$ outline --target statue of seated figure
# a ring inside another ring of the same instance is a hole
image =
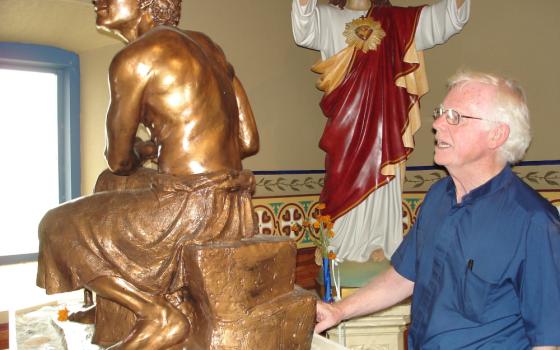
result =
[[[293,289],[293,268],[274,267],[273,261],[295,263],[295,247],[291,241],[251,239],[257,232],[251,202],[254,179],[251,173],[242,169],[241,159],[257,153],[259,144],[255,121],[245,91],[220,48],[202,33],[177,29],[181,0],[94,0],[98,27],[115,33],[128,44],[112,60],[109,72],[111,98],[106,120],[106,157],[109,169],[100,176],[95,193],[61,205],[49,211],[39,225],[40,250],[37,284],[51,294],[86,288],[97,294],[96,332],[99,343],[121,349],[159,349],[182,348],[188,344],[188,349],[246,349],[243,344],[263,344],[265,338],[274,344],[288,344],[270,348],[309,349],[314,317],[314,299],[307,294]],[[284,329],[281,337],[272,340],[260,332],[253,332],[253,339],[242,338],[247,329],[272,316],[273,309],[277,315],[274,325]],[[273,244],[277,248],[267,248],[267,254],[249,260],[251,264],[240,263],[265,246]],[[151,140],[143,141],[135,137],[139,125],[145,125]],[[228,280],[228,274],[239,277],[234,288],[216,288]],[[287,327],[286,322],[294,305],[303,311]],[[157,163],[157,170],[146,169],[141,166],[148,158]],[[109,341],[102,334],[109,329],[116,330]],[[241,326],[231,327],[236,321],[243,325],[245,331],[239,332]],[[285,339],[297,338],[302,347]],[[114,327],[123,316],[128,321]]]

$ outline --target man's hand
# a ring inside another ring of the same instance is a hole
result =
[[[319,333],[338,324],[343,320],[362,316],[383,310],[396,304],[411,296],[414,288],[414,283],[402,276],[391,266],[389,269],[378,276],[371,281],[365,286],[360,288],[349,296],[334,304],[326,304],[322,302],[317,303],[317,324],[315,328],[315,332]]]
[[[317,323],[315,327],[315,332],[320,333],[327,329],[337,325],[343,320],[343,316],[342,312],[336,304],[328,304],[318,300],[317,304],[316,317]]]

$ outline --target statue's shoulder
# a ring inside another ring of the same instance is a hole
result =
[[[176,41],[180,42],[182,45],[186,41],[194,42],[195,43],[203,48],[208,49],[221,51],[221,48],[207,35],[201,32],[189,30],[183,30],[177,27],[165,26],[161,25],[151,30],[135,42],[130,44],[129,47],[133,50],[136,46],[139,49],[150,47],[153,45],[160,45],[165,43],[169,43],[171,44]]]
[[[114,58],[114,61],[124,60],[128,60],[135,57],[139,58],[144,55],[148,55],[152,57],[157,53],[161,53],[165,52],[165,46],[169,45],[173,46],[182,43],[185,39],[185,33],[178,28],[167,26],[157,26],[128,44],[117,53]],[[164,50],[154,50],[154,47],[158,47]]]
[[[220,46],[215,42],[207,35],[201,32],[195,31],[187,30],[185,31],[184,31],[189,37],[191,39],[194,41],[198,44],[210,49],[215,50],[222,52],[222,50]]]
[[[170,26],[161,25],[152,29],[130,44],[129,47],[140,46],[140,47],[145,46],[154,45],[163,41],[182,40],[188,35],[185,32],[178,28]]]
[[[192,39],[198,41],[205,42],[214,43],[209,36],[203,33],[198,31],[188,30],[184,30],[182,31]]]
[[[225,55],[221,47],[207,35],[201,32],[188,30],[184,30],[185,34],[192,40],[198,44],[201,48],[208,52],[208,51],[219,56],[224,56],[225,60]]]

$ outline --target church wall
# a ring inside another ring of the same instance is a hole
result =
[[[477,70],[492,72],[507,76],[519,81],[525,90],[532,119],[533,141],[524,160],[560,160],[560,140],[557,135],[560,128],[560,113],[556,105],[560,97],[560,87],[557,83],[560,77],[560,68],[556,60],[559,50],[557,43],[560,39],[560,28],[557,24],[560,19],[560,2],[552,0],[533,2],[518,0],[509,1],[503,0],[481,1],[473,0],[471,8],[471,17],[469,22],[460,34],[452,38],[445,44],[426,51],[425,55],[430,91],[422,100],[422,127],[416,137],[417,147],[410,160],[408,165],[418,166],[431,165],[433,150],[433,135],[430,127],[432,119],[431,115],[433,108],[440,104],[446,92],[445,84],[448,77],[462,67]],[[419,5],[426,2],[419,0],[392,0],[393,4]]]
[[[97,177],[106,167],[106,162],[104,157],[105,141],[105,118],[108,107],[109,101],[108,69],[111,59],[114,55],[123,45],[112,45],[101,48],[80,53],[81,77],[81,137],[82,181],[81,186],[82,190],[82,194],[87,194],[92,193]]]

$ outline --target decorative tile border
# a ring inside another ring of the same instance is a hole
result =
[[[324,184],[324,171],[318,170],[304,170],[300,171],[255,171],[256,183],[256,188],[255,197],[285,196],[300,195],[314,195],[320,193]]]
[[[263,197],[319,194],[324,184],[324,170],[293,170],[291,171],[255,171],[256,181],[256,188],[255,197]],[[560,189],[560,160],[553,160],[551,161],[530,161],[522,162],[513,168],[514,172],[529,185],[538,190]],[[446,171],[440,167],[430,166],[416,166],[412,167],[408,167],[405,176],[403,191],[422,191],[426,192],[430,187],[434,183],[447,175]]]
[[[513,167],[513,171],[523,180],[532,187],[537,190],[560,190],[560,161],[527,161]],[[405,177],[404,187],[404,191],[422,191],[426,192],[432,184],[441,178],[447,176],[446,170],[432,166],[424,167],[408,167]]]
[[[514,167],[514,172],[529,185],[537,190],[556,189],[560,190],[560,165],[555,167],[534,166],[518,167]]]
[[[441,169],[435,168],[430,169],[422,170],[406,170],[403,188],[404,191],[422,191],[427,192],[430,187],[436,182],[441,179],[447,176],[446,171]]]
[[[314,221],[311,214],[315,210],[323,184],[324,171],[292,171],[272,172],[255,171],[257,188],[252,200],[258,220],[259,233],[264,234],[289,236],[296,240],[299,249],[314,246],[307,233],[301,233],[297,235],[290,230],[291,226],[297,223],[301,225],[304,220]],[[447,175],[445,171],[434,167],[410,167],[406,174],[402,199],[403,217],[403,231],[406,235],[415,221],[420,207],[427,191],[432,184]],[[560,210],[560,161],[551,161],[547,162],[526,162],[513,168],[514,172]]]
[[[295,224],[302,225],[304,221],[313,221],[312,214],[316,209],[319,199],[319,195],[310,195],[306,196],[293,196],[279,197],[253,198],[254,210],[258,218],[258,225],[259,233],[262,234],[288,236],[295,240],[299,248],[312,247],[313,243],[310,238],[308,232],[301,232],[297,234],[291,231],[291,227]]]

